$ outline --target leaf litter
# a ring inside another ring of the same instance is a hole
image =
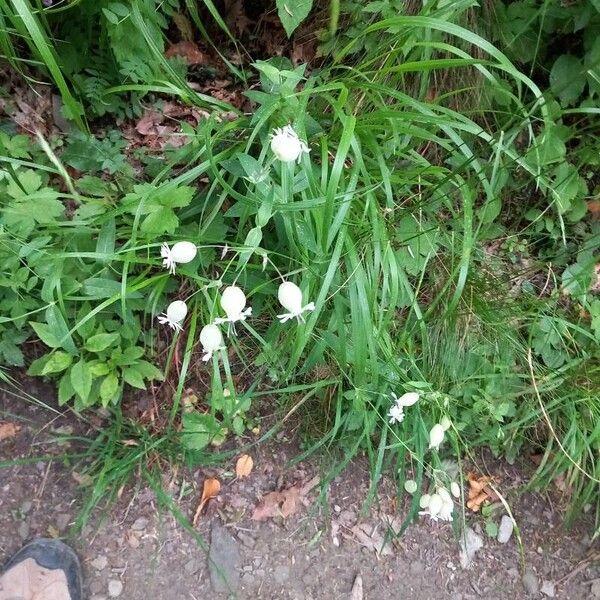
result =
[[[309,504],[307,497],[310,491],[316,487],[320,481],[320,477],[316,476],[307,482],[294,485],[280,491],[274,491],[269,493],[264,496],[255,508],[252,516],[252,520],[259,521],[263,521],[270,518],[286,518],[296,513],[301,506],[305,506]]]

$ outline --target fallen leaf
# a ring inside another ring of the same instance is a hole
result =
[[[21,428],[22,427],[12,422],[4,421],[0,421],[0,442],[7,439],[14,438]]]
[[[306,500],[306,496],[319,482],[319,478],[315,477],[307,483],[302,485],[298,484],[278,492],[271,492],[264,496],[260,502],[256,507],[252,516],[252,520],[263,521],[269,518],[273,518],[277,517],[286,518],[297,512],[300,503],[302,503]]]
[[[208,62],[208,58],[193,41],[181,41],[170,46],[165,53],[166,58],[177,56],[183,57],[186,63],[190,65],[206,64]]]
[[[591,200],[587,202],[587,208],[593,219],[594,218],[600,220],[600,200]]]
[[[354,537],[361,545],[370,550],[375,552],[377,556],[392,555],[393,551],[388,539],[387,543],[383,534],[378,531],[378,526],[373,526],[366,523],[354,525],[350,530]]]
[[[467,476],[469,487],[466,506],[474,512],[478,512],[484,503],[492,503],[498,501],[499,497],[496,493],[491,485],[493,482],[493,478],[488,476],[477,476],[477,474],[470,472]]]
[[[48,536],[54,539],[58,539],[60,537],[60,533],[58,529],[54,526],[50,524],[47,528],[47,530]]]
[[[362,578],[359,573],[356,577],[351,591],[350,600],[363,600],[363,585]]]
[[[249,476],[253,468],[253,459],[248,455],[244,454],[237,459],[235,472],[238,478],[243,478]]]
[[[202,496],[200,502],[196,511],[192,523],[195,527],[205,506],[209,501],[210,499],[215,498],[219,494],[221,487],[219,480],[212,478],[204,480],[203,491]]]

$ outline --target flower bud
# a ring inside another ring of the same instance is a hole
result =
[[[437,450],[443,441],[445,436],[445,431],[441,424],[436,424],[431,428],[429,435],[429,449],[433,449]]]

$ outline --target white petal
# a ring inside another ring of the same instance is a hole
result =
[[[443,505],[443,499],[437,494],[435,493],[431,495],[428,507],[429,514],[433,517],[437,516],[442,509]]]
[[[423,494],[420,498],[419,504],[422,509],[427,509],[431,500],[431,496],[428,494]]]

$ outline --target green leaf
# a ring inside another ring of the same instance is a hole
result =
[[[119,388],[119,380],[116,374],[114,372],[108,374],[103,380],[100,387],[100,396],[105,406],[117,395]]]
[[[163,373],[154,365],[147,361],[140,361],[132,367],[146,379],[155,380],[163,380],[164,378]]]
[[[183,445],[189,449],[198,450],[202,449],[206,446],[221,433],[221,426],[214,416],[207,414],[202,414],[195,412],[183,413],[182,422],[182,439]]]
[[[85,348],[87,351],[96,353],[104,350],[115,343],[120,337],[119,333],[99,333],[88,338],[85,343]]]
[[[92,384],[92,374],[88,364],[82,359],[71,367],[71,385],[80,398],[85,402],[89,396]]]
[[[124,381],[133,387],[145,390],[146,388],[143,377],[134,367],[128,367],[123,369],[122,373]]]
[[[51,348],[56,348],[60,347],[60,338],[55,330],[51,326],[46,323],[43,323],[30,321],[29,323],[32,327],[39,338],[42,342]]]
[[[58,393],[58,402],[61,407],[67,402],[74,396],[75,392],[71,384],[70,377],[70,373],[68,370],[62,377],[59,384]]]
[[[580,59],[572,55],[566,54],[560,56],[554,63],[550,73],[550,84],[552,92],[559,98],[562,105],[564,106],[572,104],[579,98],[584,89],[586,81],[583,72],[583,67]]]
[[[167,207],[161,206],[154,209],[144,220],[141,225],[141,230],[147,234],[157,235],[165,233],[174,233],[179,223],[179,221],[173,210]]]
[[[290,37],[293,32],[308,15],[312,7],[313,0],[276,0],[278,15],[280,19],[288,37]]]
[[[61,372],[68,368],[71,364],[73,359],[72,355],[62,351],[54,351],[51,355],[41,370],[41,375],[47,375]]]
[[[107,262],[114,255],[116,236],[116,226],[114,217],[112,217],[107,221],[106,221],[99,232],[96,247],[96,253],[105,256],[98,259],[103,262]]]

